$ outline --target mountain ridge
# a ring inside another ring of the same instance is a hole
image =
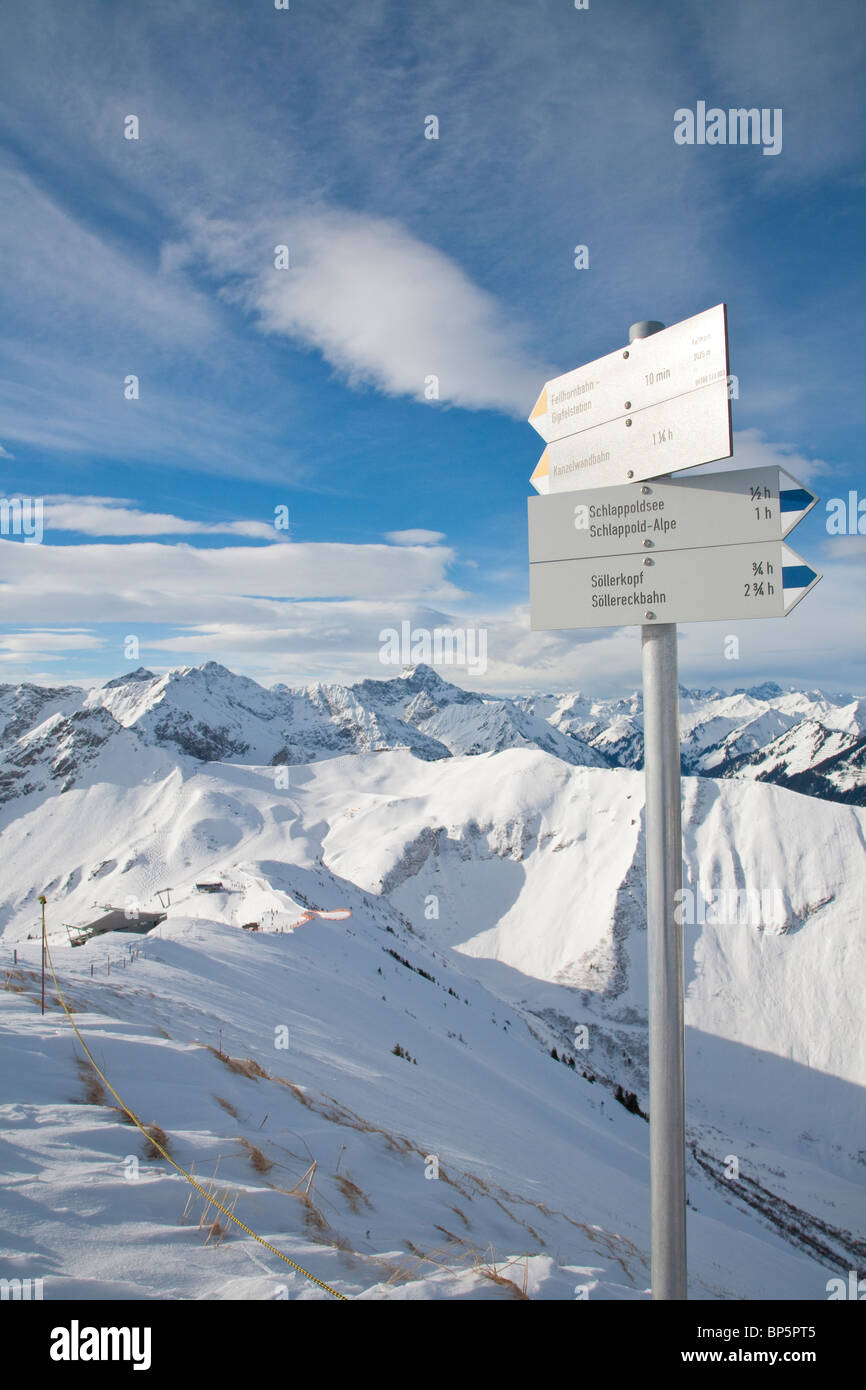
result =
[[[215,662],[155,673],[142,666],[88,690],[77,687],[0,686],[0,796],[9,799],[39,785],[36,763],[44,763],[42,779],[57,780],[58,751],[62,745],[65,785],[73,785],[77,769],[90,765],[99,746],[124,731],[144,746],[171,751],[201,763],[219,761],[296,766],[347,753],[408,749],[425,761],[498,752],[517,747],[542,749],[572,766],[641,769],[643,761],[643,716],[641,692],[601,699],[576,692],[507,698],[459,688],[425,663],[380,680],[368,678],[350,685],[331,682],[266,687]],[[866,699],[784,689],[770,681],[747,688],[680,688],[681,754],[683,774],[770,781],[812,797],[866,805],[863,739],[866,734]],[[35,779],[20,781],[21,770],[33,770]]]

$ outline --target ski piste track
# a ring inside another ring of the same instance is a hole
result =
[[[221,1212],[224,1216],[267,1250],[331,1296],[341,1301],[350,1301],[345,1295],[317,1277],[265,1240],[244,1223],[199,1184],[191,1174],[173,1159],[150,1130],[143,1126],[137,1116],[125,1103],[94,1059],[67,1005],[56,974],[47,939],[43,938],[44,949],[59,1002],[91,1066],[133,1124],[173,1168],[211,1205]],[[319,916],[333,918],[342,918],[352,915],[348,909],[331,910],[306,912],[297,925]]]
[[[852,1268],[861,1269],[866,1263],[866,1243],[855,1238],[850,1232],[832,1226],[812,1214],[807,1217],[795,1206],[747,1175],[740,1174],[736,1190],[731,1192],[731,1185],[720,1175],[715,1157],[690,1140],[688,1146],[693,1158],[708,1179],[731,1200],[737,1200],[757,1213],[796,1247],[844,1272]]]

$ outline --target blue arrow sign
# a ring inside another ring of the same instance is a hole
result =
[[[818,582],[823,576],[803,561],[802,557],[783,543],[782,548],[782,571],[783,607],[786,615]]]
[[[783,566],[783,589],[807,588],[816,579],[820,576],[807,565],[798,566]]]
[[[806,511],[814,501],[814,495],[804,488],[784,489],[780,491],[780,508],[782,512],[794,512]]]
[[[807,514],[817,502],[817,496],[781,469],[779,469],[779,509],[782,522],[782,537],[786,537]]]

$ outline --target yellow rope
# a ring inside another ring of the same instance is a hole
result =
[[[217,1201],[210,1193],[203,1189],[187,1171],[173,1159],[170,1155],[144,1127],[114,1089],[95,1061],[68,1008],[60,987],[46,939],[45,950],[59,1001],[90,1063],[124,1112],[149,1141],[174,1168],[211,1204],[266,1249],[291,1266],[306,1278],[338,1300],[349,1301],[346,1296],[312,1274],[259,1236]]]

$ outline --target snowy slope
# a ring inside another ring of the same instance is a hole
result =
[[[112,1084],[146,1124],[159,1123],[175,1159],[203,1179],[253,1230],[349,1297],[392,1298],[573,1298],[582,1286],[594,1300],[646,1297],[646,1126],[570,1071],[550,1059],[484,989],[397,936],[319,923],[289,935],[248,936],[227,926],[176,917],[122,970],[116,941],[94,944],[95,982],[58,945],[56,952],[70,998]],[[162,1160],[146,1159],[143,1138],[123,1123],[76,1060],[68,1031],[53,1012],[40,1020],[32,991],[0,996],[0,1026],[14,1062],[5,1091],[4,1166],[13,1176],[4,1201],[16,1254],[3,1259],[4,1276],[44,1277],[46,1297],[310,1298],[326,1296],[238,1230],[212,1245],[199,1225],[204,1205]],[[692,1295],[700,1298],[778,1290],[781,1297],[821,1297],[828,1271],[726,1205],[695,1173],[691,1219]],[[402,966],[382,949],[380,937],[435,972],[435,984]],[[290,1048],[274,1049],[275,1029],[288,1027]],[[347,1019],[344,988],[351,978],[353,1007]],[[106,955],[114,947],[113,974],[105,975]],[[417,1061],[393,1055],[393,1041]],[[439,1179],[424,1178],[434,1158]]]
[[[203,765],[140,743],[136,767],[109,742],[64,795],[27,794],[0,811],[0,848],[7,870],[0,899],[6,986],[0,1005],[10,1056],[4,1097],[6,1193],[15,1247],[2,1269],[49,1275],[49,1287],[83,1296],[273,1297],[282,1282],[293,1296],[320,1296],[237,1231],[214,1250],[182,1215],[187,1193],[162,1161],[141,1164],[140,1188],[124,1176],[123,1157],[142,1154],[142,1141],[85,1087],[66,1020],[35,1005],[38,894],[46,892],[53,954],[78,1018],[114,1084],[145,1122],[162,1125],[179,1160],[227,1185],[248,1224],[353,1297],[516,1297],[568,1298],[584,1282],[602,1299],[647,1296],[647,1125],[612,1098],[618,1084],[646,1103],[642,776],[628,771],[575,767],[535,748],[427,761],[405,751],[349,755],[290,768],[287,787],[272,767],[234,762]],[[783,889],[782,922],[688,926],[690,1261],[693,1297],[825,1297],[826,1279],[858,1258],[864,1059],[857,993],[863,974],[863,812],[754,783],[697,779],[686,782],[687,883],[710,889],[751,882]],[[84,925],[102,904],[152,910],[170,886],[169,920],[145,938],[109,935],[71,949],[63,924]],[[315,1159],[318,1165],[309,1201],[289,1194]],[[741,1156],[740,1188],[721,1178],[727,1154]],[[424,1178],[430,1156],[438,1157],[445,1180]],[[575,1024],[588,1025],[588,1047],[576,1046]],[[219,1054],[256,1062],[234,1072]],[[220,893],[196,892],[203,880],[221,883]],[[310,915],[316,910],[350,912],[339,920]],[[130,945],[144,954],[120,968]],[[553,1045],[576,1066],[552,1060]]]

